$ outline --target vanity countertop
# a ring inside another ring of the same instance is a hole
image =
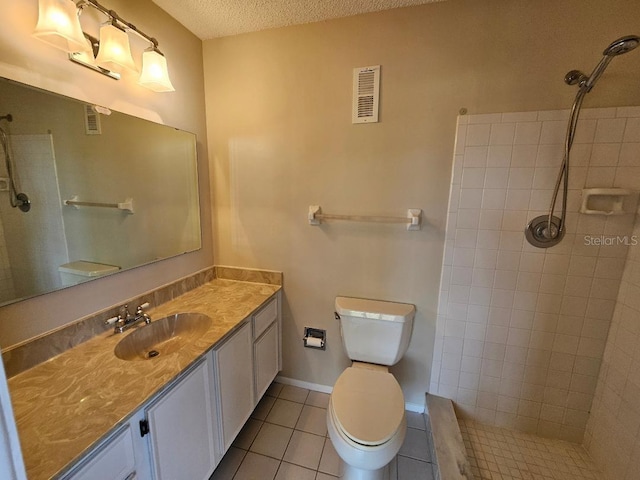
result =
[[[171,354],[146,361],[126,361],[118,359],[113,352],[115,345],[131,331],[116,335],[110,330],[10,379],[8,383],[28,478],[32,480],[47,479],[54,477],[79,458],[115,427],[127,421],[128,417],[192,363],[238,326],[276,292],[282,287],[276,285],[215,279],[149,311],[153,320],[176,313],[185,312],[203,313],[212,318],[212,324],[208,331],[194,342]]]

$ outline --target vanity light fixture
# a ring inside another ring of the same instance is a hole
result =
[[[166,59],[158,47],[158,41],[122,18],[115,11],[107,9],[96,0],[39,0],[39,16],[34,36],[56,47],[68,52],[70,60],[115,79],[121,79],[121,73],[126,74],[139,72],[132,56],[128,33],[134,33],[147,41],[152,45],[142,53],[142,69],[138,84],[157,92],[167,92],[175,90],[169,78]],[[96,9],[108,17],[108,22],[100,28],[99,40],[83,31],[79,20],[83,9],[89,6]]]

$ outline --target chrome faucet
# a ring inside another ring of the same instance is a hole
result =
[[[105,324],[115,324],[114,333],[122,333],[143,320],[145,324],[149,324],[151,320],[150,316],[143,311],[150,306],[149,302],[145,302],[136,308],[135,314],[130,313],[126,304],[120,308],[120,314],[105,321]]]

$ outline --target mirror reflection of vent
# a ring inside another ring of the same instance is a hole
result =
[[[101,130],[100,115],[94,109],[92,105],[85,104],[85,133],[88,135],[101,135]]]
[[[352,123],[371,123],[378,122],[379,100],[380,70],[380,65],[375,66],[354,68],[353,79],[353,102]]]

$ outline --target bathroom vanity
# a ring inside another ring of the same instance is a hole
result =
[[[154,320],[178,313],[201,313],[211,318],[211,324],[204,333],[175,352],[146,359],[123,360],[115,356],[114,348],[122,338],[148,326],[143,325],[121,334],[106,332],[10,379],[9,384],[29,480],[55,478],[97,480],[208,479],[281,367],[281,286],[217,278],[149,312]]]

